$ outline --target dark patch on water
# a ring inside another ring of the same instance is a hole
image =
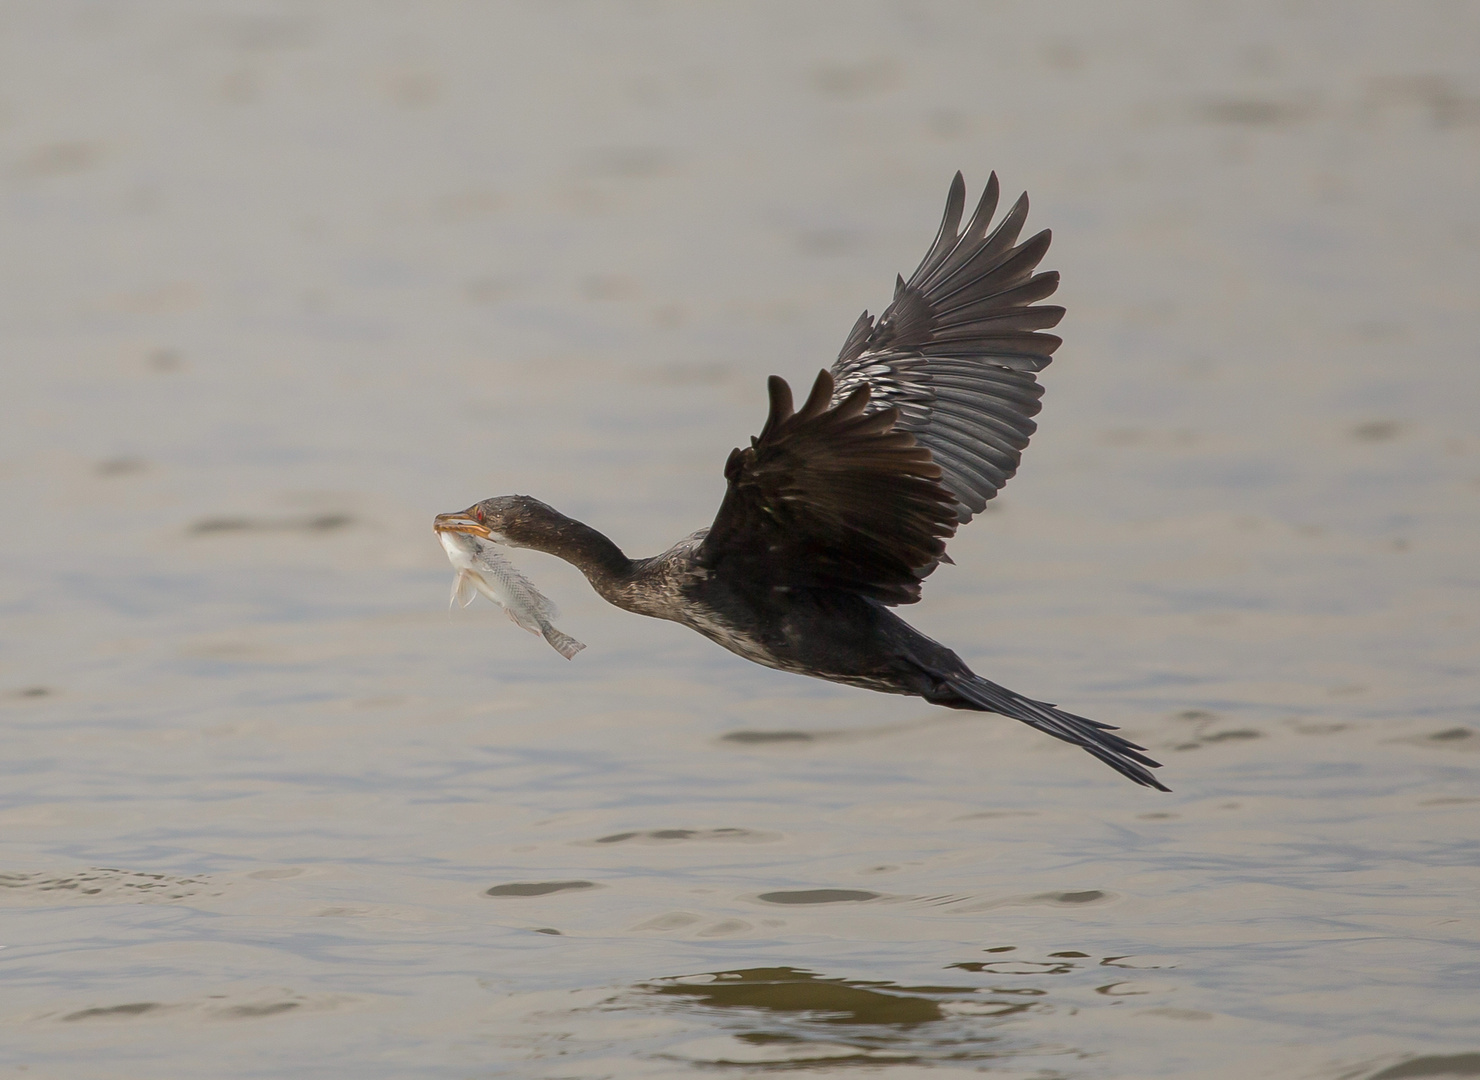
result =
[[[814,889],[812,890],[777,891],[760,894],[757,898],[766,903],[799,905],[836,903],[843,902],[862,902],[879,898],[882,894],[864,890],[836,889]]]
[[[1196,117],[1206,123],[1246,126],[1282,126],[1296,121],[1305,116],[1308,110],[1303,106],[1296,103],[1262,99],[1216,99],[1202,102],[1193,109]]]
[[[1438,731],[1395,739],[1390,741],[1443,750],[1473,752],[1480,751],[1480,740],[1474,730],[1464,726],[1456,726]]]
[[[1350,429],[1350,434],[1352,438],[1359,441],[1374,442],[1390,441],[1403,432],[1403,425],[1395,421],[1387,420],[1373,420],[1357,424]]]
[[[230,1018],[255,1018],[279,1014],[298,1008],[301,1003],[289,1001],[255,1005],[242,1005],[230,1007],[220,1011],[219,1015]]]
[[[1227,742],[1247,741],[1262,738],[1265,733],[1251,728],[1227,728],[1215,731],[1215,726],[1223,720],[1218,714],[1210,711],[1193,709],[1176,713],[1176,719],[1196,725],[1191,739],[1173,744],[1173,749],[1181,751],[1195,750],[1204,746]]]
[[[102,145],[94,142],[66,141],[46,145],[34,151],[20,166],[21,174],[39,177],[68,175],[88,171],[102,160],[104,153]]]
[[[203,519],[190,526],[188,530],[192,535],[203,535],[229,533],[292,532],[324,533],[339,530],[355,523],[355,519],[350,515],[342,513],[328,513],[305,517],[271,518],[224,517]]]
[[[147,463],[141,459],[126,457],[120,457],[101,461],[95,467],[95,471],[98,475],[108,477],[122,476],[142,472],[148,468]]]
[[[734,827],[704,829],[687,829],[683,828],[631,831],[608,835],[594,840],[576,842],[580,846],[605,845],[622,843],[663,844],[682,842],[771,842],[781,838],[779,834]]]
[[[1411,1080],[1423,1077],[1471,1077],[1480,1076],[1480,1053],[1462,1053],[1454,1055],[1439,1055],[1419,1057],[1387,1068],[1370,1076],[1366,1080]]]
[[[1427,111],[1433,127],[1443,129],[1480,123],[1480,98],[1465,95],[1454,81],[1444,75],[1421,73],[1419,74],[1384,76],[1368,80],[1365,106],[1372,113],[1381,114],[1395,107],[1400,110],[1416,107]]]
[[[885,982],[872,982],[827,978],[803,969],[780,967],[729,971],[656,982],[643,987],[654,993],[688,998],[711,1008],[757,1010],[775,1013],[809,1014],[808,1018],[824,1024],[912,1025],[942,1019],[944,1015],[939,1002],[913,994],[924,993],[972,993],[975,988],[942,987],[908,988]]]
[[[98,1007],[86,1009],[66,1015],[61,1019],[68,1021],[90,1020],[94,1019],[131,1017],[166,1008],[161,1002],[139,1002],[109,1007]]]
[[[611,146],[594,149],[585,155],[582,171],[589,176],[624,179],[644,179],[671,174],[679,170],[675,155],[670,149],[658,146],[629,145],[625,146]]]
[[[970,986],[904,985],[886,981],[829,978],[805,969],[781,967],[745,969],[658,980],[636,987],[647,994],[674,998],[687,1009],[715,1010],[733,1040],[731,1051],[710,1044],[695,1062],[710,1065],[749,1065],[758,1072],[793,1071],[817,1065],[880,1064],[896,1067],[948,1061],[959,1066],[963,1061],[990,1060],[1003,1055],[997,1039],[979,1027],[972,1032],[969,1049],[962,1039],[959,1021],[970,1016],[976,1023],[995,1022],[1042,1006],[1036,999],[1047,992],[1032,988],[990,989]],[[761,1050],[755,1057],[745,1047]]]
[[[0,901],[66,904],[85,898],[109,902],[158,903],[185,899],[201,893],[207,885],[207,879],[200,877],[180,877],[157,873],[135,872],[110,868],[93,868],[69,874],[13,872],[0,874]]]
[[[564,881],[509,883],[492,887],[485,891],[485,895],[492,897],[527,897],[547,895],[560,892],[600,888],[596,883],[583,880]]]
[[[1066,974],[1077,969],[1080,965],[1062,961],[1050,962],[1039,962],[1019,960],[1003,960],[999,961],[974,961],[949,964],[948,968],[978,973],[1005,975],[1055,975]]]
[[[748,745],[757,744],[794,742],[815,742],[815,736],[806,732],[790,731],[763,732],[759,731],[737,731],[728,733],[721,737],[723,741]]]

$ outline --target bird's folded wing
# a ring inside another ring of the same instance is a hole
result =
[[[911,432],[942,469],[941,484],[955,496],[957,521],[964,523],[981,510],[1013,474],[1032,433],[1042,391],[1033,374],[1047,365],[1062,339],[1039,331],[1057,325],[1065,310],[1035,303],[1057,290],[1058,272],[1033,273],[1050,246],[1047,229],[1018,245],[1029,206],[1024,194],[995,228],[989,230],[1000,190],[994,173],[966,229],[958,232],[965,201],[964,179],[958,172],[952,184],[940,230],[925,258],[909,280],[898,279],[893,300],[875,323],[866,311],[855,324],[833,369],[835,405],[866,386],[872,395],[867,411],[894,409],[900,414],[896,429]]]
[[[699,553],[700,564],[715,569],[723,564],[739,578],[768,588],[807,587],[843,588],[891,605],[918,600],[921,575],[944,554],[944,540],[954,532],[956,496],[939,485],[941,469],[913,435],[896,427],[897,414],[891,409],[868,411],[869,391],[863,387],[838,400],[831,375],[821,371],[805,404],[796,412],[789,384],[775,375],[769,380],[770,412],[762,432],[747,448],[734,450],[726,463],[727,494]]]

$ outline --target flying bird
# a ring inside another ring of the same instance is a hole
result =
[[[1034,374],[1047,366],[1062,339],[1044,331],[1060,322],[1064,308],[1040,303],[1056,291],[1059,274],[1035,271],[1051,244],[1048,229],[1018,243],[1029,208],[1024,193],[993,229],[1000,188],[994,172],[964,230],[965,184],[959,171],[952,183],[939,233],[910,279],[897,278],[893,299],[878,318],[859,316],[832,367],[819,373],[800,409],[783,377],[768,379],[769,415],[749,446],[733,450],[724,467],[727,490],[713,523],[654,557],[631,559],[607,536],[527,495],[501,495],[435,518],[435,530],[463,544],[485,542],[545,551],[578,567],[603,599],[627,611],[684,624],[745,659],[778,669],[882,692],[916,696],[943,707],[1001,714],[1080,747],[1137,784],[1169,791],[1149,770],[1160,765],[1109,726],[1026,697],[975,674],[956,653],[912,628],[890,609],[920,600],[922,581],[948,558],[945,543],[1011,479],[1033,431],[1042,393]]]

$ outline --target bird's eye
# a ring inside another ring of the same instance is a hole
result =
[[[486,523],[486,517],[485,512],[481,506],[479,506],[474,509],[474,516],[479,523]]]

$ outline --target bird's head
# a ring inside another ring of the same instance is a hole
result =
[[[481,537],[505,546],[516,547],[532,546],[532,541],[548,532],[552,523],[566,520],[549,506],[527,495],[508,495],[486,499],[460,512],[438,514],[434,521],[434,529],[440,533],[460,533]]]

